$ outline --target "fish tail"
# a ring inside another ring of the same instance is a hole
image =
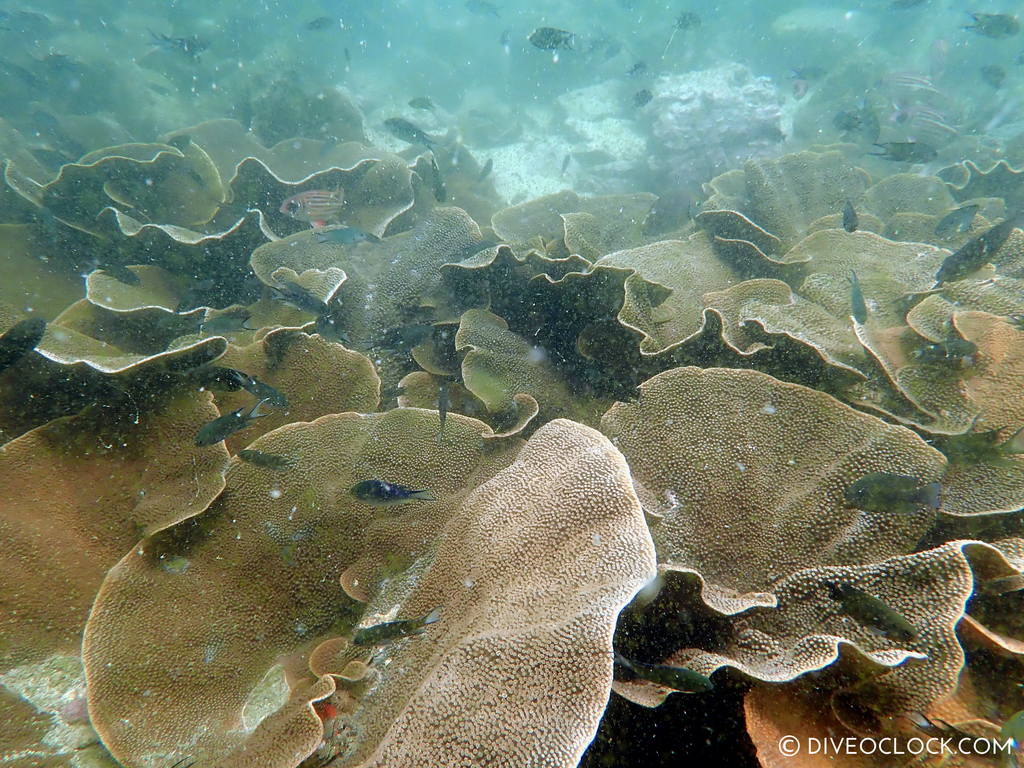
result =
[[[441,612],[441,606],[438,606],[420,620],[420,626],[426,626],[435,623],[439,620]]]
[[[426,501],[437,501],[437,498],[434,493],[426,489],[410,491],[409,496],[410,499],[416,499]]]
[[[922,487],[919,493],[919,500],[931,509],[936,510],[940,508],[941,504],[941,485],[938,481]]]
[[[270,399],[269,397],[265,397],[253,406],[253,410],[249,412],[249,419],[262,419],[266,414],[259,413],[259,408],[262,404]]]

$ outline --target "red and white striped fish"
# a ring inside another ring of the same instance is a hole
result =
[[[308,222],[315,228],[320,228],[331,222],[337,222],[344,205],[344,189],[324,190],[317,189],[304,191],[285,200],[279,208],[279,212],[297,220]]]

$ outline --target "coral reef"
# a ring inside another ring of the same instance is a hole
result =
[[[710,678],[714,695],[742,702],[752,745],[767,765],[778,732],[904,734],[909,712],[999,724],[1016,700],[979,659],[997,656],[1019,673],[1024,633],[1014,591],[995,588],[1024,569],[1024,411],[1019,394],[1024,373],[1024,233],[1015,230],[972,274],[937,282],[940,265],[1020,205],[1023,174],[1008,164],[948,166],[931,175],[865,169],[854,144],[777,155],[782,113],[776,88],[737,65],[656,79],[652,100],[627,127],[608,89],[574,91],[560,100],[563,119],[589,143],[570,172],[604,195],[562,190],[500,208],[482,162],[453,135],[396,153],[373,145],[374,129],[340,91],[323,98],[273,85],[251,99],[253,132],[235,120],[208,121],[140,143],[121,135],[96,151],[97,122],[66,119],[68,139],[40,156],[17,126],[1,125],[0,249],[22,277],[0,287],[0,333],[33,316],[49,321],[38,343],[6,350],[0,384],[0,485],[19,490],[2,504],[0,684],[0,763],[66,764],[79,748],[132,768],[166,768],[178,761],[225,766],[577,765],[605,715],[611,692],[655,708],[674,690],[614,662],[616,651],[636,663],[683,667]],[[614,189],[644,158],[635,124],[647,120],[659,184],[675,190],[708,181],[699,215],[658,223],[664,198]],[[851,497],[852,486],[881,472],[942,493],[879,505]],[[284,200],[318,190],[341,191],[329,230],[292,215]],[[841,602],[844,589],[870,594],[912,629],[887,632]],[[377,507],[351,489],[371,478],[433,495]],[[949,210],[970,201],[979,211],[963,232],[935,232]],[[374,647],[357,640],[384,624],[433,618]],[[222,419],[239,428],[211,446],[197,437]],[[841,226],[846,202],[860,214],[857,232]],[[996,690],[981,710],[972,684]],[[263,402],[252,424],[230,421]],[[536,129],[509,119],[509,138]]]

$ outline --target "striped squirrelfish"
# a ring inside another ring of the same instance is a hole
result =
[[[279,212],[297,220],[310,223],[314,229],[325,226],[328,222],[337,221],[344,205],[344,189],[330,190],[315,189],[302,192],[286,199],[279,208]]]

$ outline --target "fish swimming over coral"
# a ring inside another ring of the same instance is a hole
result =
[[[271,287],[272,297],[276,300],[281,301],[302,310],[318,316],[326,313],[329,309],[326,303],[311,293],[304,287],[292,281],[284,281]]]
[[[846,489],[844,497],[848,505],[869,511],[881,512],[896,511],[911,511],[923,507],[938,509],[941,503],[941,485],[936,482],[923,484],[914,477],[884,472],[873,472],[859,478]]]
[[[633,99],[633,105],[638,108],[641,108],[648,104],[653,98],[652,92],[648,89],[643,89],[634,94]]]
[[[846,200],[842,212],[842,225],[845,231],[851,233],[856,231],[859,223],[858,216],[850,200]]]
[[[284,408],[288,407],[288,401],[285,395],[274,387],[256,378],[256,377],[243,374],[245,379],[240,386],[251,394],[274,407]]]
[[[335,221],[339,218],[344,207],[344,189],[329,190],[315,189],[299,193],[284,200],[280,206],[279,212],[299,221],[310,223],[313,228],[320,228],[326,226],[328,222]]]
[[[387,622],[358,630],[353,636],[352,641],[353,645],[361,646],[384,645],[400,639],[424,633],[428,625],[438,622],[440,615],[440,606],[421,618]]]
[[[253,313],[244,307],[238,307],[211,317],[207,312],[207,319],[202,320],[199,327],[200,332],[216,335],[241,331],[253,331],[258,329],[246,325]]]
[[[393,117],[384,121],[384,125],[391,134],[398,138],[411,144],[429,147],[433,147],[438,145],[438,140],[431,137],[413,123],[401,117]]]
[[[956,233],[963,233],[969,231],[977,213],[981,209],[979,204],[969,204],[953,210],[941,218],[935,228],[935,234],[941,237],[948,237]]]
[[[238,456],[241,460],[259,467],[276,470],[284,470],[295,464],[295,458],[283,455],[268,453],[254,449],[244,449],[238,452]]]
[[[851,270],[849,279],[851,286],[851,314],[858,324],[862,325],[866,323],[868,318],[868,310],[859,279],[856,273]]]
[[[319,16],[304,24],[304,28],[309,31],[320,31],[325,30],[337,24],[337,20],[329,16]]]
[[[887,605],[882,600],[851,584],[843,583],[825,582],[830,598],[840,603],[842,611],[873,633],[894,640],[905,642],[915,639],[918,633],[915,627],[902,615]]]
[[[373,506],[392,506],[404,504],[419,500],[426,501],[437,501],[436,497],[431,491],[424,489],[412,489],[402,485],[375,479],[368,479],[351,486],[350,493],[358,499]]]
[[[194,61],[198,60],[200,54],[209,48],[209,44],[197,36],[181,37],[171,37],[164,34],[158,34],[150,30],[150,33],[156,45],[167,50],[176,51],[180,51]]]
[[[912,141],[898,142],[876,143],[875,146],[880,148],[884,151],[868,154],[897,162],[925,163],[937,158],[937,150],[930,145],[923,142]]]
[[[691,693],[702,693],[712,690],[714,686],[711,680],[706,676],[688,668],[668,665],[646,663],[629,660],[616,651],[613,659],[616,665],[633,673],[636,677],[680,692]]]
[[[974,357],[978,350],[977,344],[968,340],[954,337],[943,341],[925,343],[913,350],[912,357],[917,361],[923,363],[931,363],[950,364],[960,368],[969,368],[975,363]]]
[[[1020,31],[1021,27],[1018,17],[1007,14],[996,14],[968,12],[975,23],[961,28],[972,31],[980,35],[994,39],[1001,39],[1016,36]]]
[[[432,176],[432,191],[435,198],[438,202],[446,202],[448,198],[447,188],[435,157],[432,153],[430,160]]]
[[[409,106],[415,109],[430,111],[434,111],[437,107],[430,98],[426,96],[419,97],[416,97],[408,101]]]
[[[544,50],[573,50],[575,39],[575,34],[566,30],[550,27],[540,27],[531,32],[527,39],[534,47]]]
[[[436,440],[441,441],[443,437],[447,414],[451,406],[451,400],[449,388],[449,381],[445,378],[441,378],[438,384],[438,396],[437,400],[439,419],[439,428]]]
[[[315,238],[317,242],[322,244],[327,243],[343,245],[350,245],[361,242],[380,242],[380,238],[357,227],[345,226],[326,228],[320,230],[315,233]]]
[[[12,366],[37,347],[46,330],[47,322],[41,318],[30,318],[19,321],[0,336],[0,373]]]
[[[195,438],[195,445],[200,446],[208,446],[221,442],[234,433],[246,428],[256,420],[266,415],[258,413],[258,409],[267,400],[260,400],[248,411],[243,407],[214,419],[200,428]]]
[[[1024,210],[1008,216],[1005,220],[972,239],[944,259],[935,277],[937,284],[961,280],[975,272],[987,263],[995,253],[1001,249],[1024,215]]]

